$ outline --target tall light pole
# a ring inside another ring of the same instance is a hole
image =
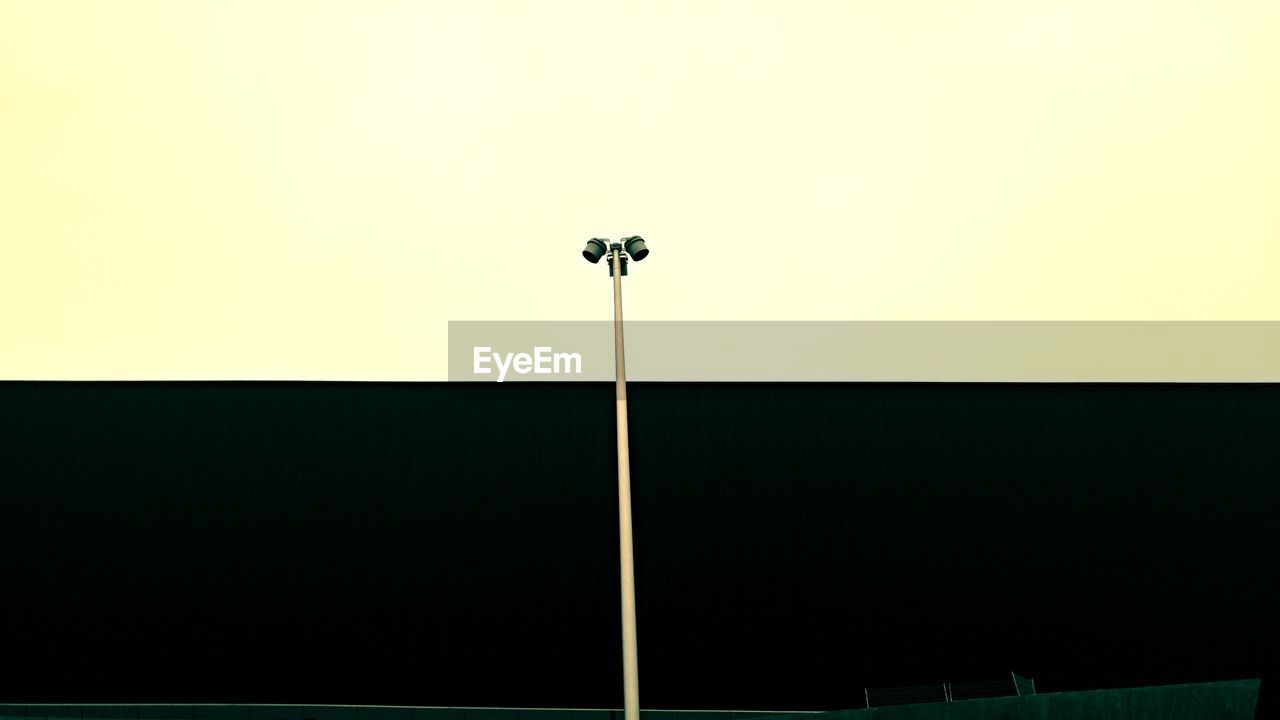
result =
[[[624,693],[624,720],[639,720],[638,667],[633,545],[632,532],[624,342],[621,279],[627,273],[628,255],[637,262],[642,260],[650,253],[641,237],[633,236],[611,244],[605,239],[590,239],[582,255],[589,261],[597,264],[607,251],[610,256],[610,274],[613,279],[614,299],[614,333],[618,477],[623,653]]]

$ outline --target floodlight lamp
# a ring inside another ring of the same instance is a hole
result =
[[[594,264],[598,262],[603,257],[607,250],[607,240],[597,238],[593,238],[588,241],[585,248],[582,252],[582,254],[586,260]]]
[[[641,236],[630,236],[622,241],[627,252],[634,260],[639,261],[643,260],[650,252]]]

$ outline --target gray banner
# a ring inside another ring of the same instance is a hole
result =
[[[1148,382],[1173,381],[1280,382],[1280,322],[1015,321],[997,322],[898,321],[791,322],[638,321],[625,323],[627,377],[639,381],[948,381],[999,382],[1085,381]],[[614,379],[612,322],[479,322],[449,322],[449,381],[605,381]]]

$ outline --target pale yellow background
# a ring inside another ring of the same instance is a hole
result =
[[[627,278],[628,318],[646,319],[1280,319],[1280,2],[1231,0],[922,1],[494,0],[0,0],[0,378],[182,378],[445,379],[446,320],[609,318],[608,277],[577,255],[586,237],[645,234],[654,254]]]

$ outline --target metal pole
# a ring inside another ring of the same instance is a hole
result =
[[[617,442],[620,539],[624,687],[624,720],[639,720],[638,663],[632,532],[627,412],[624,353],[621,279],[622,273],[620,248],[615,245],[612,249],[611,258],[613,273],[616,381]]]

